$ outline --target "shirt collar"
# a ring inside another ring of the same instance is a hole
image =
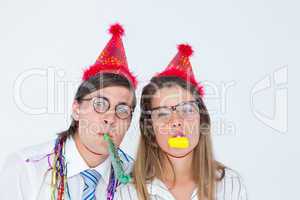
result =
[[[147,185],[149,193],[153,195],[163,192],[166,193],[164,192],[169,192],[168,188],[166,186],[160,179],[156,178],[155,178],[148,184]]]
[[[69,137],[66,141],[65,148],[65,155],[67,166],[67,178],[77,175],[81,172],[88,169],[94,169],[101,174],[101,176],[104,180],[107,185],[109,182],[111,167],[111,160],[109,156],[103,163],[94,168],[89,168],[88,166],[80,154],[78,150],[74,140],[73,137]]]
[[[150,182],[152,183],[147,184],[147,186],[148,190],[151,195],[159,195],[163,194],[167,196],[169,200],[170,199],[174,199],[174,198],[167,187],[160,179],[156,178],[155,178]],[[197,188],[195,188],[191,196],[191,200],[197,199]]]

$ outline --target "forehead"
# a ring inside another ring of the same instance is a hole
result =
[[[169,87],[165,87],[158,90],[153,96],[151,102],[151,106],[152,108],[156,107],[165,106],[173,106],[185,101],[191,101],[195,100],[195,99],[192,94],[188,91],[184,89],[179,86],[173,86]]]
[[[112,104],[127,103],[125,104],[131,105],[134,97],[133,96],[133,92],[126,88],[127,87],[117,86],[108,86],[110,87],[106,87],[93,92],[88,95],[88,97],[102,96],[107,98],[111,103]]]

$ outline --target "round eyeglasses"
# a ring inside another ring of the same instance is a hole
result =
[[[110,104],[109,100],[105,97],[100,97],[96,96],[91,98],[81,99],[83,101],[90,101],[92,100],[94,111],[95,109],[95,112],[102,114],[107,112],[110,108]],[[132,116],[133,108],[125,103],[121,103],[115,106],[115,115],[120,119],[126,119]]]

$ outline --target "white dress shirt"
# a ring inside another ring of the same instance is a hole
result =
[[[225,175],[223,179],[217,184],[216,191],[216,200],[247,200],[247,196],[245,188],[243,184],[239,175],[234,171],[229,169],[225,169]],[[175,200],[175,198],[170,192],[166,186],[163,182],[156,178],[147,185],[148,192],[151,200]],[[115,200],[138,200],[137,192],[133,184],[126,184],[128,185],[123,185],[117,188],[117,191],[115,196]],[[197,189],[194,190],[190,198],[192,200],[198,200],[197,193]]]
[[[49,200],[51,196],[50,183],[51,185],[51,172],[49,168],[53,157],[51,155],[48,162],[48,155],[53,152],[55,141],[50,142],[28,148],[9,156],[0,174],[0,200]],[[65,157],[67,164],[67,179],[71,200],[81,200],[84,186],[84,181],[79,173],[89,168],[79,153],[72,137],[66,140],[65,151]],[[95,195],[97,200],[106,200],[106,190],[109,182],[111,167],[111,161],[109,157],[102,163],[94,169],[98,171],[101,175],[101,177],[97,186]],[[132,158],[120,151],[119,152],[120,157],[124,164],[125,171],[128,172],[132,169]],[[129,157],[129,161],[125,159]]]

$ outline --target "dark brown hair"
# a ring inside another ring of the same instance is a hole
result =
[[[80,103],[85,96],[93,92],[106,87],[115,86],[120,86],[124,87],[128,89],[132,92],[133,96],[132,109],[134,110],[136,106],[136,98],[135,91],[133,87],[129,81],[123,76],[117,74],[111,73],[100,73],[83,82],[79,85],[79,86],[75,95],[74,100],[78,101]],[[78,122],[76,121],[72,118],[71,124],[67,130],[62,132],[57,135],[62,138],[66,138],[74,135],[76,132],[78,128]]]

